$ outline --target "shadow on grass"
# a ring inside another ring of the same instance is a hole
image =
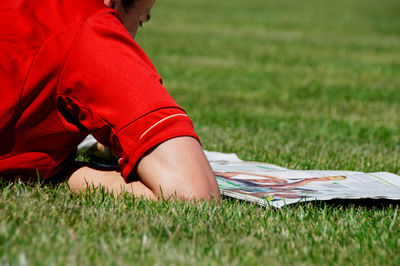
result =
[[[300,206],[305,207],[311,207],[324,209],[325,208],[342,208],[346,209],[362,207],[368,209],[379,209],[396,208],[400,208],[400,200],[380,199],[375,199],[366,198],[362,199],[343,199],[321,200],[295,203],[281,207],[282,210],[287,209],[295,209]],[[265,207],[254,203],[226,196],[222,196],[222,199],[231,203],[238,202],[241,204],[253,204],[258,206],[261,208],[265,208]],[[266,207],[268,208],[275,208],[273,207]]]
[[[378,209],[395,208],[399,208],[400,206],[400,201],[398,200],[380,199],[371,199],[367,198],[365,199],[335,199],[327,201],[317,201],[311,202],[311,204],[315,204],[316,206],[327,207],[331,207],[336,208],[341,207],[346,209],[349,208],[359,207],[363,207],[367,209]],[[302,204],[308,204],[306,203],[299,203]]]

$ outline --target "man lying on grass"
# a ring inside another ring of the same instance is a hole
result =
[[[116,194],[124,191],[153,199],[172,196],[186,200],[219,198],[219,190],[214,175],[195,134],[190,119],[171,97],[162,85],[161,79],[151,62],[134,40],[138,27],[150,19],[150,12],[155,0],[13,0],[3,0],[0,9],[0,100],[0,176],[7,179],[17,177],[26,181],[39,175],[43,179],[52,180],[62,176],[68,179],[68,184],[75,193],[90,187],[102,187]],[[90,132],[105,146],[110,146],[119,159],[120,171],[105,171],[73,164],[76,147]]]

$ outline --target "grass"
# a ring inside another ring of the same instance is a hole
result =
[[[362,171],[386,171],[400,174],[400,62],[400,5],[397,0],[302,1],[286,0],[228,0],[170,0],[157,2],[152,14],[152,21],[137,35],[137,40],[153,61],[171,94],[189,112],[205,149],[237,153],[242,159],[269,162],[293,169],[340,169]],[[134,264],[301,264],[377,264],[400,265],[400,209],[398,204],[330,204],[320,203],[300,204],[279,209],[268,209],[225,198],[218,207],[203,202],[195,205],[185,203],[151,202],[126,196],[116,198],[101,192],[74,195],[63,185],[56,187],[0,184],[0,264],[98,264],[111,265]]]
[[[0,263],[22,264],[26,262],[37,265],[60,264],[98,265],[131,264],[267,264],[334,264],[338,263],[367,264],[395,264],[398,262],[399,234],[399,208],[391,206],[366,208],[353,206],[327,205],[321,203],[301,204],[280,209],[267,209],[234,200],[225,199],[220,206],[203,203],[192,205],[188,203],[156,202],[133,198],[127,195],[116,198],[99,191],[77,196],[72,194],[65,185],[55,189],[47,187],[29,187],[18,184],[14,186],[3,186],[0,201],[1,214],[0,229],[1,252]]]

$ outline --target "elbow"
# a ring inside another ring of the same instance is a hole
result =
[[[198,179],[193,182],[187,182],[182,191],[180,191],[181,198],[185,200],[197,202],[198,201],[208,201],[217,203],[221,201],[220,190],[214,175],[210,176],[206,176],[208,177],[203,179]]]
[[[201,184],[195,183],[186,183],[176,186],[172,189],[167,187],[160,187],[159,191],[155,192],[156,196],[157,194],[161,200],[169,200],[188,201],[193,202],[208,201],[214,203],[218,203],[221,201],[221,197],[219,188],[217,182],[209,184],[208,182],[205,182]]]
[[[209,186],[205,188],[195,188],[191,189],[185,193],[185,198],[191,201],[208,201],[218,203],[221,201],[220,191],[218,185],[214,186]]]

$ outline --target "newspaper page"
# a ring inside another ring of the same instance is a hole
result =
[[[308,170],[290,170],[276,165],[264,163],[242,161],[236,154],[230,154],[205,151],[207,157],[215,174],[222,194],[231,197],[257,203],[264,206],[268,206],[281,207],[289,204],[306,201],[340,199],[360,199],[364,198],[381,199],[379,198],[396,200],[400,200],[400,177],[394,174],[385,172],[366,173],[351,171],[330,171]],[[97,142],[90,134],[78,147],[79,153],[82,154],[88,153],[94,146],[97,150]],[[94,155],[104,159],[109,157],[103,156],[98,156],[98,153],[108,153],[103,149],[94,153]],[[103,167],[113,163],[106,159],[106,165],[102,164]]]
[[[400,176],[390,173],[384,172],[368,173],[349,171],[290,170],[271,164],[252,162],[246,162],[241,160],[234,154],[227,154],[205,151],[207,157],[215,174],[222,194],[227,196],[257,203],[264,206],[268,206],[281,207],[289,204],[306,201],[340,199],[358,199],[367,198],[378,199],[380,198],[398,200],[400,199]]]

